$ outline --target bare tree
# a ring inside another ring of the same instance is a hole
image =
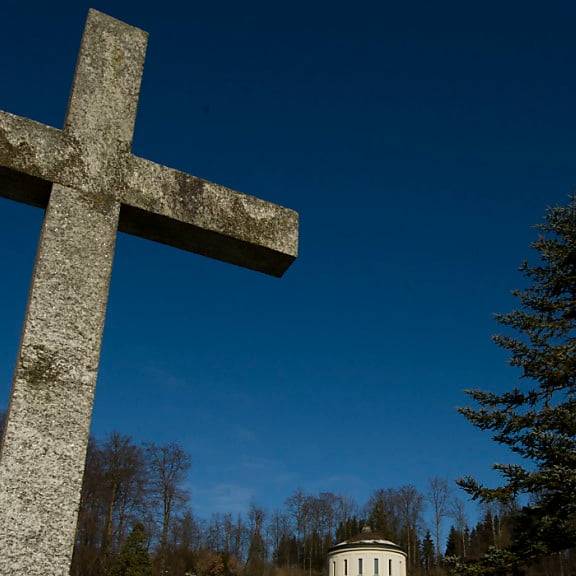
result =
[[[307,497],[302,489],[297,489],[291,496],[286,499],[285,506],[291,519],[294,531],[298,542],[303,543],[306,539],[308,530],[307,513],[307,507],[306,505]],[[305,551],[299,545],[297,562],[302,561],[302,568],[304,565]]]
[[[270,515],[267,530],[268,538],[273,555],[274,560],[277,565],[281,565],[280,556],[281,543],[292,535],[289,517],[284,513],[278,510],[276,510]]]
[[[223,544],[224,540],[223,533],[223,523],[221,514],[217,513],[213,513],[211,516],[205,531],[205,543],[206,547],[212,550],[220,552],[223,550]]]
[[[125,535],[128,514],[136,507],[142,504],[145,477],[144,462],[141,448],[134,444],[129,436],[124,436],[114,431],[101,448],[102,474],[102,486],[106,509],[102,539],[102,553],[106,553],[115,544],[120,545]]]
[[[187,508],[182,515],[174,520],[172,524],[172,530],[171,555],[168,568],[171,574],[176,574],[181,575],[194,571],[194,561],[200,548],[200,528],[191,511]]]
[[[358,512],[358,506],[356,502],[351,498],[347,496],[343,496],[339,495],[337,500],[335,509],[336,521],[336,526],[337,526],[348,521],[355,516]]]
[[[395,490],[399,517],[402,524],[401,530],[404,534],[403,541],[407,553],[409,566],[412,571],[416,569],[418,554],[418,531],[421,525],[424,499],[421,493],[412,485],[407,485]]]
[[[253,504],[249,508],[248,516],[250,535],[250,540],[246,564],[246,572],[252,576],[263,576],[266,570],[267,552],[266,545],[263,536],[263,530],[265,518],[265,510]]]
[[[457,530],[461,539],[461,544],[462,557],[466,559],[467,553],[467,543],[466,532],[468,525],[468,521],[465,506],[465,502],[461,499],[455,496],[450,503],[450,510],[449,514],[453,519]]]
[[[103,464],[100,450],[95,440],[91,437],[88,443],[79,514],[77,523],[76,540],[71,569],[71,576],[93,576],[97,574],[100,567],[100,547],[103,522],[102,523],[103,511],[102,494]]]
[[[160,573],[163,574],[166,564],[169,532],[173,515],[177,508],[186,502],[188,498],[188,493],[182,486],[191,464],[189,455],[179,445],[174,443],[161,446],[151,443],[146,445],[147,462],[149,467],[149,483],[148,487],[149,493],[159,510],[161,527],[159,547],[160,567]]]
[[[445,478],[438,477],[434,477],[429,480],[428,486],[427,499],[432,508],[434,527],[434,533],[436,556],[436,562],[440,562],[441,554],[442,522],[449,513],[450,490],[448,482]]]

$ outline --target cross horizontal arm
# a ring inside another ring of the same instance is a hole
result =
[[[207,256],[279,276],[290,266],[297,254],[298,214],[294,211],[166,167],[132,155],[127,168],[125,186],[118,192],[122,207],[120,219],[120,230]]]
[[[49,183],[57,183],[70,188],[114,197],[122,206],[119,226],[122,231],[276,276],[281,276],[297,256],[298,216],[296,212],[129,154],[119,154],[112,165],[95,177],[86,164],[87,155],[76,138],[63,131],[0,111],[0,195],[41,207],[47,206],[50,190]]]
[[[52,183],[59,183],[65,185],[64,181],[73,181],[73,173],[78,171],[81,156],[79,150],[72,145],[72,141],[61,130],[27,119],[6,112],[0,111],[0,166],[30,176],[37,177]],[[0,195],[7,195],[11,192],[3,184],[0,188]],[[13,198],[26,202],[25,198]]]

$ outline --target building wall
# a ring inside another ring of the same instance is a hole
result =
[[[398,551],[367,547],[365,548],[356,548],[333,552],[328,555],[328,576],[406,576],[406,557],[403,553]],[[375,559],[378,559],[378,573],[375,572]],[[362,559],[362,572],[359,571],[359,560]]]

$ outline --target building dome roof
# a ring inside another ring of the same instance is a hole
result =
[[[364,526],[361,532],[333,546],[328,552],[331,553],[354,548],[360,548],[371,547],[381,549],[395,550],[403,553],[402,549],[395,543],[385,538],[385,537],[382,533],[373,531],[369,526]]]

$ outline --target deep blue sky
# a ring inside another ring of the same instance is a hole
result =
[[[489,465],[507,455],[455,413],[467,386],[503,390],[517,377],[489,337],[497,330],[492,314],[513,307],[510,291],[522,281],[516,270],[547,205],[564,202],[575,185],[576,85],[576,6],[570,2],[251,2],[27,2],[4,0],[0,5],[0,109],[61,127],[84,20],[89,4],[151,33],[133,150],[140,155],[298,210],[301,215],[301,256],[282,281],[135,238],[119,235],[93,424],[97,437],[118,429],[140,441],[181,442],[192,455],[192,505],[197,514],[243,510],[252,499],[272,508],[299,486],[309,491],[332,490],[363,500],[373,488],[413,483],[422,489],[432,474],[453,478],[469,472],[490,481]],[[2,266],[0,309],[0,406],[6,405],[42,213],[38,210],[0,199],[0,259]]]

